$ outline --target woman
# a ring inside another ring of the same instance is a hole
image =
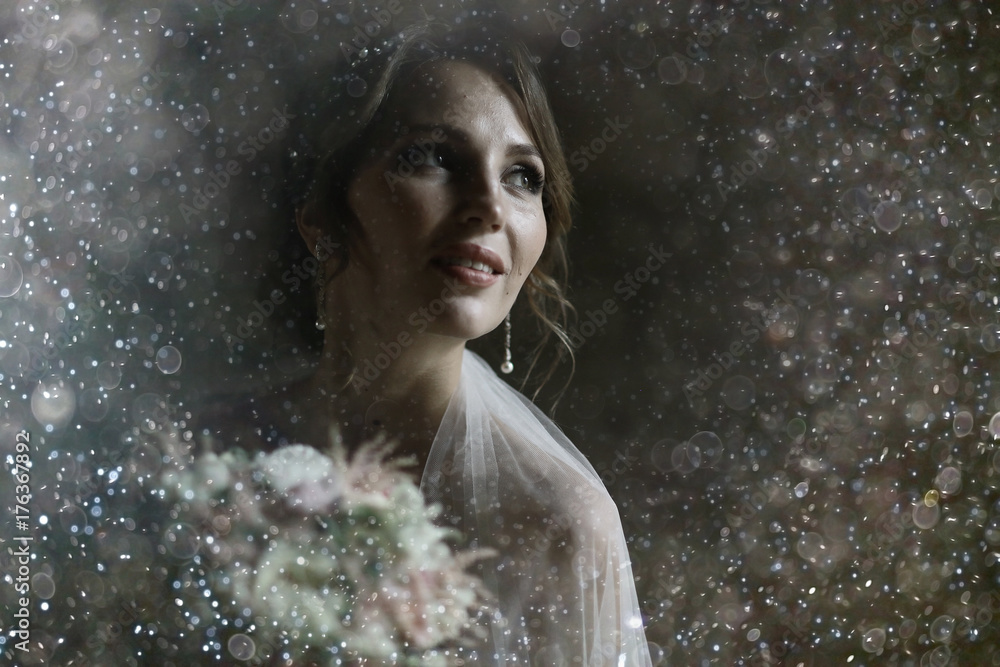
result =
[[[383,431],[400,441],[397,453],[415,458],[423,470],[421,488],[429,500],[442,503],[445,517],[477,547],[492,549],[496,555],[481,562],[480,573],[496,597],[500,615],[489,620],[488,641],[468,654],[471,664],[528,665],[650,665],[650,661],[618,511],[593,468],[563,434],[530,401],[503,382],[465,343],[498,327],[522,293],[549,334],[565,338],[557,321],[566,309],[560,281],[571,194],[568,172],[539,77],[523,47],[497,42],[470,44],[425,27],[406,31],[392,48],[366,55],[357,66],[352,91],[366,87],[358,112],[333,124],[328,150],[296,219],[300,233],[319,263],[317,327],[324,331],[323,356],[315,375],[254,407],[267,447],[289,442],[325,443],[333,426],[349,447]]]

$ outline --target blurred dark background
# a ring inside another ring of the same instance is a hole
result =
[[[360,90],[344,72],[350,41],[367,29],[370,49],[424,13],[447,22],[487,20],[511,27],[539,57],[579,193],[571,247],[571,298],[578,310],[576,371],[553,416],[592,461],[620,506],[651,642],[665,664],[1000,664],[1000,502],[1000,398],[993,377],[1000,349],[999,8],[992,2],[599,2],[318,2],[21,1],[0,7],[0,382],[4,396],[0,451],[12,452],[15,432],[28,428],[47,454],[35,476],[52,480],[37,502],[53,517],[91,506],[119,451],[136,458],[144,423],[188,411],[212,392],[305,373],[309,346],[302,319],[257,307],[279,292],[298,303],[311,300],[311,285],[280,280],[302,260],[290,213],[304,137],[276,122],[310,97],[350,100]],[[242,169],[208,198],[213,171],[233,158]],[[530,328],[514,317],[515,362],[531,349]],[[473,346],[498,365],[503,341],[495,331]],[[53,520],[49,545],[79,539],[66,523]],[[565,367],[542,393],[545,407],[569,375]],[[664,267],[649,271],[651,251],[671,253]]]

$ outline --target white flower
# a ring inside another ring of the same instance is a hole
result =
[[[208,453],[203,456],[197,467],[197,472],[201,483],[213,493],[217,493],[227,488],[231,482],[230,468],[234,465],[233,456],[225,454],[221,457],[213,453]]]
[[[278,495],[284,497],[286,504],[297,512],[303,514],[314,514],[329,511],[332,506],[343,493],[344,485],[342,473],[331,459],[312,447],[300,444],[295,444],[281,448],[270,454],[259,454],[256,463],[257,468],[265,474],[269,485]]]
[[[316,641],[342,633],[341,616],[348,605],[336,580],[338,572],[335,555],[315,544],[297,544],[276,540],[261,556],[252,588],[243,586],[239,591],[240,601],[271,621],[277,621],[285,628],[297,628],[303,635]]]

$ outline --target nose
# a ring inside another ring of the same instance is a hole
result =
[[[494,177],[484,168],[469,171],[464,179],[459,181],[461,208],[459,215],[460,221],[466,224],[488,226],[491,231],[497,231],[503,227],[505,214],[502,185],[499,179]]]

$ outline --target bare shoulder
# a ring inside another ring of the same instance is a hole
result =
[[[622,526],[618,509],[599,477],[579,463],[574,457],[558,452],[536,451],[526,447],[523,452],[512,455],[507,467],[512,470],[500,472],[501,512],[516,516],[525,524],[539,526],[550,541],[565,541],[568,545],[593,544],[621,536]]]

